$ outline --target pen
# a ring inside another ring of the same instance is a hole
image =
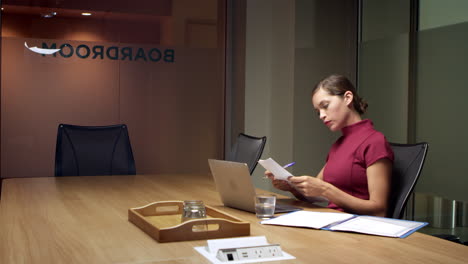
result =
[[[283,168],[287,168],[292,166],[296,163],[295,162],[291,162],[291,163],[284,165]]]

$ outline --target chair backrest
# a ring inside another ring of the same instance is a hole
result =
[[[246,163],[248,166],[250,174],[252,174],[262,154],[264,147],[266,143],[266,136],[260,137],[256,137],[244,134],[245,133],[240,133],[237,138],[237,140],[234,146],[230,156],[225,160]]]
[[[74,125],[60,124],[58,130],[56,147],[55,172],[55,176],[81,176],[104,175],[132,175],[136,174],[135,163],[126,125],[122,124],[107,126],[78,126]]]
[[[393,218],[401,219],[403,215],[408,199],[412,193],[422,170],[428,149],[428,144],[424,142],[423,143],[411,144],[404,144],[390,143],[391,146],[394,153],[394,158],[392,178],[392,186],[387,216]]]

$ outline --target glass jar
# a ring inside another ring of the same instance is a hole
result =
[[[183,222],[194,219],[205,218],[206,218],[206,209],[204,204],[203,201],[199,200],[185,200],[183,204],[182,221]]]

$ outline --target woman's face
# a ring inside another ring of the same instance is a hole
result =
[[[352,93],[348,90],[343,96],[331,95],[325,90],[321,88],[316,91],[312,98],[312,102],[313,106],[323,123],[332,131],[337,131],[348,125],[348,122],[351,112],[349,105],[352,101]]]

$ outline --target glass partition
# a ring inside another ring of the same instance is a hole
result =
[[[77,1],[34,1],[6,0],[2,2],[1,83],[1,177],[16,177],[53,176],[56,134],[59,122],[80,125],[106,125],[126,122],[128,126],[138,173],[185,172],[208,172],[207,158],[223,158],[224,115],[224,13],[224,0],[197,0]]]
[[[464,241],[468,241],[468,223],[467,219],[468,205],[468,193],[465,188],[468,184],[467,171],[468,143],[464,139],[468,132],[468,119],[464,113],[465,99],[468,95],[467,89],[468,77],[466,70],[468,66],[468,50],[466,46],[468,39],[468,16],[465,12],[468,8],[468,2],[460,0],[441,1],[431,0],[421,0],[420,5],[420,14],[418,38],[417,88],[416,127],[416,137],[418,141],[427,141],[429,145],[429,150],[424,169],[424,174],[417,185],[416,208],[416,218],[429,221],[431,224],[425,231],[432,234],[452,234]]]
[[[468,121],[464,113],[464,98],[468,96],[465,88],[468,78],[466,74],[468,51],[465,44],[468,40],[468,16],[465,11],[468,7],[468,2],[461,0],[440,1],[436,0],[419,0],[419,10],[411,13],[411,1],[380,1],[362,0],[361,29],[361,41],[359,47],[359,91],[370,104],[368,117],[374,120],[376,127],[384,133],[390,141],[404,143],[411,141],[429,143],[429,150],[422,173],[416,186],[414,203],[408,203],[411,213],[405,217],[430,223],[420,231],[431,234],[453,235],[451,239],[468,240],[468,195],[466,188],[468,181],[465,176],[468,166],[465,160],[468,155],[468,147],[463,139],[468,132]],[[410,54],[410,20],[418,16],[418,31],[415,37],[416,43],[416,54]],[[416,87],[409,87],[410,79],[416,83]],[[416,65],[410,65],[413,58]],[[414,99],[409,97],[414,91]],[[408,125],[414,130],[412,135]],[[412,69],[418,69],[413,74]]]

